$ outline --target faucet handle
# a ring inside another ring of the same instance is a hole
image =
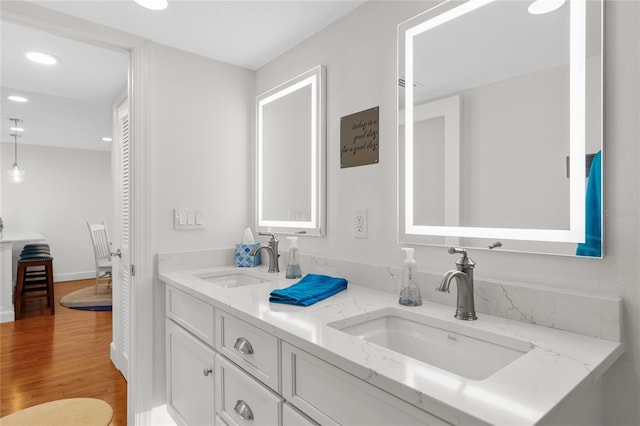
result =
[[[448,253],[451,254],[461,254],[466,257],[467,255],[467,250],[462,248],[450,247],[449,246]]]
[[[458,266],[458,268],[464,267],[465,268],[472,268],[475,266],[475,262],[468,256],[467,250],[462,248],[451,247],[447,250],[449,254],[461,254],[462,256],[456,263]]]
[[[278,241],[273,233],[265,232],[267,233],[259,232],[259,235],[264,236],[270,236],[270,242],[275,242],[277,243]]]

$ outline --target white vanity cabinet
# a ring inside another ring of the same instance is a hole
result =
[[[204,425],[253,425],[278,426],[282,424],[282,410],[283,400],[277,393],[280,381],[279,368],[279,341],[275,336],[236,318],[189,294],[171,286],[166,286],[166,367],[167,387],[166,391],[168,412],[178,424],[195,426]]]
[[[214,406],[214,391],[215,387],[214,376],[215,354],[213,350],[172,321],[167,319],[166,324],[167,369],[167,405],[169,413],[178,424],[187,425],[199,425],[212,424],[215,415]]]
[[[283,341],[282,346],[282,394],[285,399],[322,425],[378,425],[382,426],[393,425],[447,425],[448,423],[426,413],[377,388],[362,381],[314,356]]]
[[[255,326],[174,287],[167,286],[166,294],[167,382],[167,409],[177,423],[185,425],[295,426],[332,425],[445,425],[442,421],[300,349]]]

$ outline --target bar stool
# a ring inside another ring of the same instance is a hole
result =
[[[47,297],[47,301],[52,316],[55,312],[53,272],[53,258],[50,253],[50,247],[46,244],[26,244],[20,255],[18,262],[17,278],[15,296],[15,320],[21,319],[22,300],[41,297]]]

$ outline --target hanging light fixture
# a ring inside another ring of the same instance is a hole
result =
[[[24,180],[25,170],[19,166],[17,159],[17,138],[20,137],[17,129],[19,128],[18,123],[23,121],[20,119],[14,118],[10,118],[11,121],[14,121],[14,125],[13,127],[15,130],[11,134],[14,138],[14,145],[15,153],[14,162],[12,166],[7,169],[7,177],[10,183],[20,183]]]

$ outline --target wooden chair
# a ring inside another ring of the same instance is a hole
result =
[[[106,281],[109,286],[112,281],[111,247],[108,232],[104,222],[100,224],[91,224],[87,222],[87,224],[90,234],[94,252],[96,272],[96,284],[95,291],[96,295],[101,281]]]
[[[18,262],[17,278],[14,304],[15,306],[15,319],[20,320],[22,312],[22,302],[28,299],[46,297],[51,315],[55,314],[54,280],[53,275],[53,257],[51,256],[48,244],[27,244],[21,252]]]

